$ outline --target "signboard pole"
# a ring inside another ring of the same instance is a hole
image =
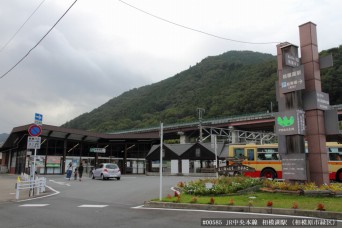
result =
[[[216,168],[216,178],[220,177],[218,175],[218,167],[219,169],[218,163],[217,148],[217,137],[218,136],[214,135],[214,147],[215,149],[214,148],[215,152]]]
[[[36,159],[37,149],[34,149],[34,157],[32,169],[32,179],[35,180],[35,173]]]
[[[162,198],[162,167],[163,163],[162,165],[163,159],[162,161],[163,157],[163,123],[161,123],[160,128],[160,165],[159,169],[160,175],[160,190],[159,199],[161,202]]]

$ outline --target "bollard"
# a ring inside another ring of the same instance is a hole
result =
[[[35,187],[37,190],[37,195],[41,194],[40,193],[40,181],[41,180],[37,179],[35,181]]]
[[[19,198],[19,191],[20,183],[16,183],[15,185],[16,193],[16,200],[20,199]]]

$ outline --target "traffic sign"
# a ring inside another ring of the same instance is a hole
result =
[[[106,153],[106,148],[90,148],[90,152],[97,153]]]
[[[30,137],[29,135],[27,142],[27,149],[40,149],[41,143],[41,137]]]
[[[42,125],[43,117],[43,115],[38,113],[35,113],[35,122],[33,122],[37,125]]]
[[[40,126],[38,125],[31,125],[28,130],[28,132],[31,136],[35,137],[33,136],[39,136],[42,132],[42,130]]]

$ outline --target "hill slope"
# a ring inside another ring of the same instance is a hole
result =
[[[128,91],[119,96],[112,99],[98,108],[89,113],[85,113],[63,125],[65,127],[75,128],[100,132],[108,132],[118,130],[156,126],[162,121],[166,124],[170,124],[197,120],[196,108],[200,107],[205,109],[204,119],[249,113],[264,112],[270,109],[270,103],[276,104],[275,97],[275,86],[277,67],[276,58],[272,55],[246,51],[231,51],[218,56],[206,58],[196,65],[163,81]],[[338,102],[342,103],[341,96],[337,91],[342,85],[341,78],[342,72],[338,76],[339,81],[336,86],[332,80],[333,76],[341,70],[334,65],[334,69],[327,69],[324,73],[330,76],[328,82],[322,85],[328,84],[329,88],[331,103]],[[333,52],[342,60],[341,47],[325,51],[325,54]],[[331,87],[337,88],[330,92]]]

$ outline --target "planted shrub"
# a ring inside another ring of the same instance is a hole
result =
[[[182,189],[185,193],[189,194],[198,195],[214,195],[225,194],[236,193],[237,191],[259,185],[262,185],[262,180],[248,177],[221,177],[217,179],[213,178],[199,179],[199,180],[187,182]],[[214,185],[210,188],[206,188],[205,183],[211,183]]]
[[[209,204],[215,204],[215,199],[212,197],[211,196]]]

